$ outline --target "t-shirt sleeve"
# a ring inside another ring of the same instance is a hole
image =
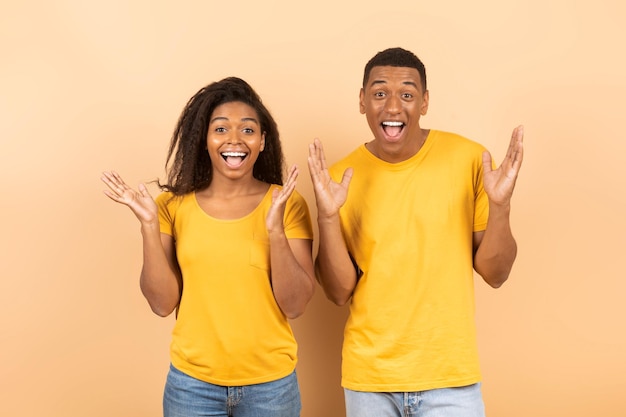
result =
[[[285,232],[287,238],[298,239],[313,239],[313,232],[310,214],[306,201],[295,189],[287,202],[284,216]]]
[[[475,232],[486,230],[489,213],[489,204],[488,197],[484,189],[483,178],[484,174],[482,162],[482,151],[478,156],[474,163],[475,165],[475,201],[474,220],[473,231]],[[497,167],[492,163],[494,169]]]
[[[175,206],[173,203],[175,199],[172,193],[164,192],[159,194],[155,200],[157,205],[159,222],[161,232],[169,235],[174,237],[174,220]]]

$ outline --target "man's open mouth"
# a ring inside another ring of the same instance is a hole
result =
[[[395,121],[384,121],[383,123],[382,121],[382,126],[383,130],[387,136],[394,137],[396,137],[400,135],[404,127],[404,123],[403,122]]]

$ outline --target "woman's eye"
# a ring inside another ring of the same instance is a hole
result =
[[[222,133],[226,131],[227,130],[223,127],[218,127],[214,130],[217,132]]]
[[[243,131],[245,133],[251,134],[255,132],[254,131],[252,128],[244,128]]]

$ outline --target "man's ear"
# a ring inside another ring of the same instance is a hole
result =
[[[363,88],[360,89],[359,100],[359,110],[361,114],[365,114],[365,105],[364,101],[365,97],[365,92]]]
[[[429,92],[430,91],[426,90],[423,95],[423,100],[420,111],[420,114],[423,116],[427,114],[429,102]]]

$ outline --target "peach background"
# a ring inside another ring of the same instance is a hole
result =
[[[518,0],[357,2],[229,1],[87,1],[23,2],[4,0],[0,4],[0,102],[2,219],[0,301],[5,311],[0,320],[0,414],[19,416],[159,416],[173,318],[160,319],[151,313],[137,286],[142,253],[138,222],[128,210],[111,202],[101,193],[100,171],[116,168],[132,184],[162,176],[165,154],[173,126],[187,99],[203,85],[230,75],[242,76],[256,88],[279,121],[288,161],[304,168],[298,186],[315,213],[306,164],[307,145],[316,135],[324,140],[331,162],[371,137],[364,118],[358,112],[358,93],[364,64],[378,50],[399,45],[415,51],[427,64],[431,104],[423,126],[454,131],[484,143],[500,162],[513,126],[526,125],[526,158],[515,195],[512,223],[521,250],[511,280],[496,292],[477,280],[477,313],[487,409],[490,416],[623,416],[626,408],[625,256],[626,240],[626,144],[623,131],[626,62],[624,58],[626,6],[617,0],[573,1]],[[343,417],[339,376],[341,333],[347,310],[331,305],[319,289],[304,316],[293,323],[301,347],[299,371],[305,416]]]

